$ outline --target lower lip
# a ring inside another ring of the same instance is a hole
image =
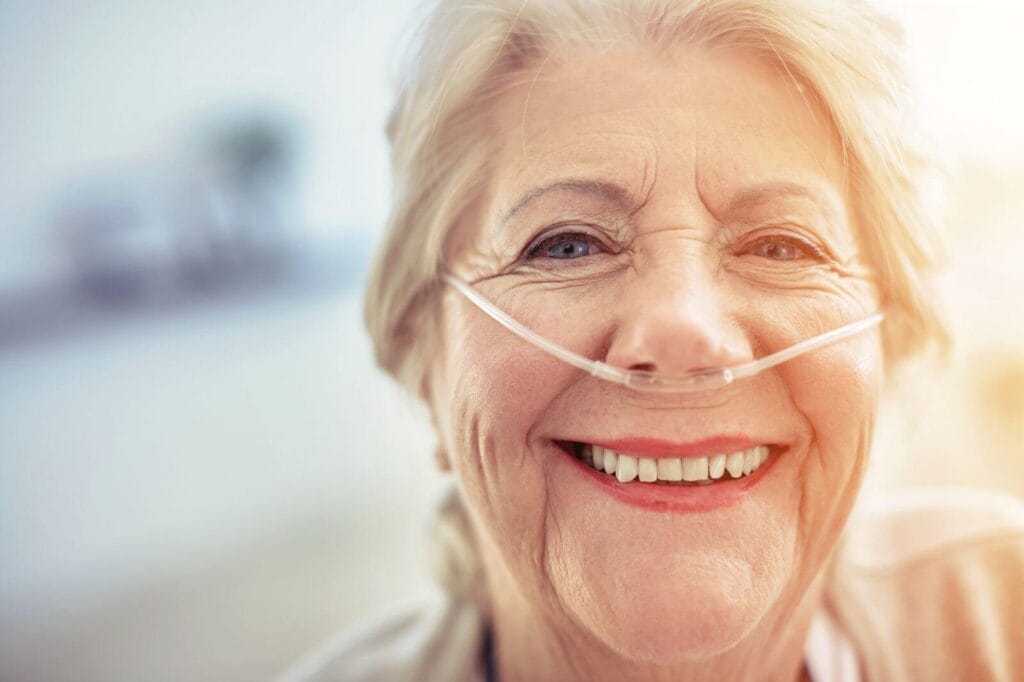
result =
[[[636,480],[626,483],[619,482],[613,475],[599,472],[557,446],[553,445],[564,458],[569,461],[584,478],[602,492],[625,504],[652,511],[679,513],[705,512],[737,504],[746,496],[767,476],[782,453],[774,450],[767,461],[755,473],[736,479],[720,480],[716,483],[704,485],[684,485],[680,486],[640,482]]]

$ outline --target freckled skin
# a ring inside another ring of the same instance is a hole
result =
[[[866,465],[882,371],[880,342],[874,330],[711,394],[649,396],[587,377],[523,342],[450,291],[444,301],[445,350],[434,366],[428,390],[438,429],[479,534],[494,601],[494,622],[501,679],[777,679],[798,676],[807,623],[816,606],[818,572],[838,539]],[[859,254],[838,142],[826,119],[777,68],[744,54],[681,49],[669,55],[624,48],[602,53],[581,50],[559,55],[493,105],[494,177],[477,216],[459,225],[452,268],[496,304],[538,332],[593,359],[670,373],[743,362],[868,315],[878,307],[871,280]],[[585,481],[551,439],[585,441],[642,435],[681,443],[736,432],[789,447],[756,489],[736,505],[697,514],[660,513],[623,505]],[[540,237],[566,230],[580,232],[590,254],[577,260],[524,259],[523,251]],[[634,201],[573,191],[551,191],[506,214],[532,189],[565,177],[597,179],[623,187]],[[735,204],[745,188],[782,181],[810,188],[813,199],[785,197]],[[799,236],[827,252],[828,258],[773,259],[792,252],[757,239],[782,233]]]

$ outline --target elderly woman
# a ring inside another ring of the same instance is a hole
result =
[[[868,460],[880,390],[890,367],[943,334],[921,277],[933,259],[933,236],[915,197],[915,157],[904,136],[895,28],[864,3],[729,0],[444,0],[434,11],[390,124],[396,190],[393,217],[367,290],[367,320],[381,365],[426,402],[437,430],[439,465],[452,471],[458,487],[442,515],[450,598],[442,608],[404,617],[337,643],[293,672],[297,679],[577,680],[1024,679],[1024,518],[1015,503],[972,499],[908,500],[846,528]]]

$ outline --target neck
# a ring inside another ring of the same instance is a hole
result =
[[[499,681],[587,679],[597,682],[627,679],[700,681],[707,680],[808,680],[803,663],[805,644],[812,619],[820,604],[823,580],[819,579],[801,595],[784,595],[779,606],[769,612],[747,637],[728,650],[714,657],[662,665],[635,661],[612,649],[591,632],[586,631],[570,616],[558,611],[555,599],[547,600],[544,608],[535,608],[514,589],[500,589],[492,580],[492,622],[494,638],[493,663]]]

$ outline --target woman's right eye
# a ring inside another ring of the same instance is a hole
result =
[[[564,260],[582,258],[604,250],[600,241],[588,234],[577,232],[567,232],[547,237],[536,242],[527,249],[526,255],[527,259],[546,258]]]

